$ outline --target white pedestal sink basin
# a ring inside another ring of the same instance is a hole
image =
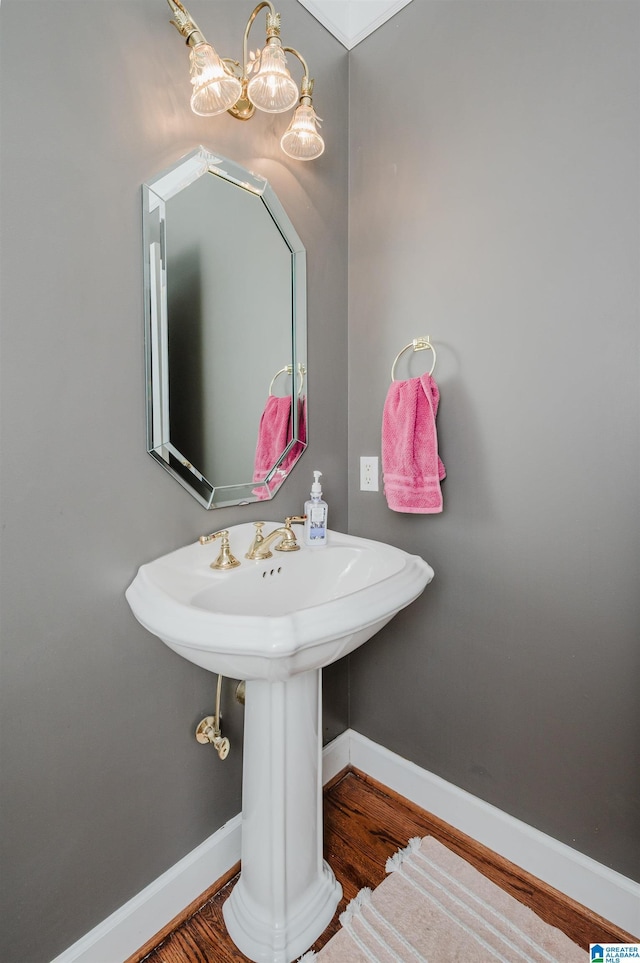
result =
[[[242,874],[223,910],[229,934],[241,951],[257,963],[289,963],[303,953],[330,923],[342,891],[322,857],[321,668],[353,651],[420,595],[435,573],[423,559],[382,543],[330,531],[327,546],[286,553],[275,551],[270,559],[251,561],[243,559],[256,530],[250,522],[229,529],[231,550],[243,563],[226,573],[209,568],[219,551],[219,545],[194,543],[142,566],[125,595],[138,621],[184,658],[213,672],[247,680],[243,772]]]

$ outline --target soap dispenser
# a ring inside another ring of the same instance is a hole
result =
[[[304,543],[309,546],[325,546],[327,542],[327,530],[328,504],[322,500],[322,491],[319,479],[322,473],[314,470],[314,482],[311,487],[310,498],[305,504],[304,509],[306,517],[304,532]]]

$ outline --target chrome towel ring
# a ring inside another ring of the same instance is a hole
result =
[[[395,381],[395,370],[398,360],[404,352],[411,348],[415,351],[427,350],[431,350],[433,357],[432,365],[428,373],[430,376],[435,369],[436,359],[436,352],[435,348],[430,341],[430,336],[414,338],[413,341],[403,347],[394,360],[391,371],[391,380]]]

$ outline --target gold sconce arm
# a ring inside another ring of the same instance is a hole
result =
[[[187,45],[194,46],[199,43],[206,43],[206,40],[193,19],[180,0],[167,0],[168,4],[173,12],[174,16],[170,23],[174,25],[181,35],[185,38]]]
[[[300,62],[302,64],[304,71],[304,78],[309,79],[309,69],[306,61],[302,54],[294,48],[287,46],[283,47],[283,49],[285,52],[293,54]]]
[[[286,53],[290,53],[293,55],[299,60],[303,67],[304,71],[300,89],[301,101],[304,96],[310,98],[313,90],[314,80],[310,77],[308,65],[304,57],[294,48],[287,46],[283,47],[283,49]]]
[[[264,0],[255,7],[248,20],[245,28],[243,40],[243,80],[247,80],[248,48],[248,39],[250,30],[259,12],[266,7],[270,10],[267,16],[267,38],[274,36],[278,36],[280,31],[281,17],[276,11],[270,0]]]

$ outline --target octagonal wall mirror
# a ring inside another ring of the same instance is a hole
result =
[[[143,219],[146,331],[147,451],[207,509],[251,503],[273,497],[304,450],[307,436],[306,259],[304,247],[271,186],[265,179],[201,147],[143,186]]]

